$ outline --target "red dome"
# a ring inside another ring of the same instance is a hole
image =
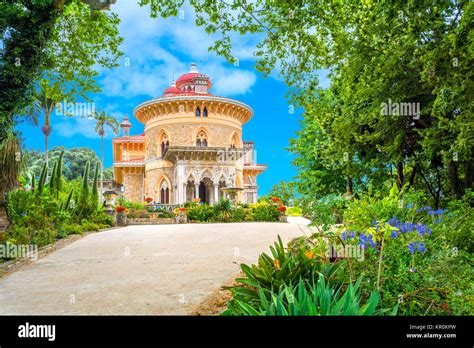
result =
[[[190,83],[190,84],[194,83],[195,78],[199,78],[199,77],[207,79],[207,85],[209,89],[211,86],[211,82],[209,78],[204,74],[193,72],[189,72],[191,73],[186,73],[182,75],[178,78],[176,82],[176,86],[179,88],[184,84]]]
[[[171,94],[179,94],[182,92],[179,89],[174,86],[169,86],[171,87],[166,88],[164,92],[164,95]]]

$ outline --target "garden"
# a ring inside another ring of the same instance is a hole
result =
[[[242,277],[235,279],[237,285],[227,288],[233,295],[222,315],[473,315],[474,296],[472,264],[474,220],[474,213],[469,203],[472,195],[463,200],[449,202],[446,209],[435,209],[428,205],[425,198],[412,193],[401,193],[395,185],[385,196],[365,196],[352,201],[346,201],[342,208],[340,200],[324,201],[314,220],[317,232],[292,240],[286,247],[280,240],[270,247],[271,254],[263,253],[255,265],[241,264]],[[334,205],[339,209],[330,209]]]
[[[49,2],[11,0],[5,4],[0,71],[0,222],[7,220],[7,230],[1,237],[3,243],[46,245],[67,236],[109,227],[115,223],[107,211],[115,212],[119,218],[148,222],[155,219],[185,223],[284,221],[286,216],[304,216],[310,220],[313,231],[284,245],[280,239],[252,265],[243,264],[235,285],[227,288],[233,295],[222,315],[472,315],[474,299],[473,255],[474,207],[473,39],[474,3],[462,0],[385,2],[365,1],[344,2],[329,0],[310,7],[307,2],[241,1],[190,1],[196,15],[195,23],[211,35],[210,50],[234,68],[239,66],[235,36],[254,38],[252,67],[264,77],[277,75],[287,88],[288,116],[298,113],[300,126],[288,145],[296,177],[278,184],[256,204],[237,204],[225,199],[212,206],[191,201],[169,212],[146,203],[121,201],[115,206],[103,205],[97,192],[104,175],[104,128],[117,132],[117,121],[103,111],[91,115],[97,122],[95,131],[102,141],[102,158],[82,162],[86,157],[71,161],[80,168],[64,168],[65,155],[61,149],[48,163],[51,116],[58,102],[90,100],[101,89],[95,79],[102,71],[116,67],[122,55],[118,16],[109,10],[112,2],[70,0]],[[22,135],[18,128],[22,123],[38,125],[40,116],[45,118],[41,129],[45,142],[44,156],[37,156],[31,174],[26,169]],[[153,18],[169,18],[181,13],[181,1],[140,0]]]
[[[33,174],[30,178],[20,176],[16,188],[8,193],[6,199],[6,209],[8,218],[11,222],[2,239],[6,245],[31,245],[44,246],[73,234],[81,234],[87,231],[96,231],[113,226],[115,222],[113,217],[106,214],[104,206],[100,204],[98,188],[99,162],[96,162],[93,171],[89,162],[85,166],[82,177],[74,180],[66,180],[63,176],[63,153],[61,153],[49,171],[44,162],[38,182]]]
[[[271,222],[284,221],[285,215],[287,208],[280,199],[267,200],[262,199],[258,202],[253,204],[236,203],[228,199],[222,199],[214,205],[209,205],[200,201],[198,198],[178,206],[171,211],[157,205],[150,204],[152,200],[151,198],[146,199],[145,202],[134,202],[119,198],[115,209],[117,214],[122,218],[126,217],[126,224],[168,223],[202,223],[225,222]]]

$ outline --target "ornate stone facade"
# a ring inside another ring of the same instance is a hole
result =
[[[161,204],[180,204],[198,197],[203,201],[212,205],[226,195],[222,188],[236,188],[238,201],[252,203],[256,201],[258,188],[256,176],[265,170],[266,166],[255,163],[253,142],[242,141],[242,125],[252,117],[253,111],[249,106],[233,99],[218,97],[209,93],[212,84],[207,76],[197,72],[196,66],[192,63],[190,72],[179,77],[175,84],[165,90],[163,96],[140,104],[134,109],[134,116],[145,125],[144,134],[137,136],[129,136],[130,124],[126,118],[122,123],[123,136],[113,140],[114,162],[114,177],[116,182],[125,188],[124,194],[128,199],[140,201],[149,196]]]

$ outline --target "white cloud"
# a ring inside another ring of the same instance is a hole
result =
[[[227,96],[244,94],[248,92],[256,81],[256,76],[253,71],[237,68],[229,64],[222,58],[208,51],[208,47],[213,43],[215,38],[208,35],[203,28],[195,25],[195,18],[193,10],[188,6],[184,7],[184,18],[154,19],[150,17],[149,7],[141,7],[134,1],[119,1],[112,8],[121,18],[120,33],[125,38],[121,48],[124,53],[120,66],[112,70],[102,70],[102,76],[101,83],[104,95],[131,98],[142,95],[152,98],[161,96],[164,89],[170,85],[172,79],[188,71],[190,62],[196,61],[200,72],[207,74],[212,80],[214,86],[211,93]],[[236,36],[234,41],[234,53],[240,61],[253,60],[253,49],[255,45],[255,38],[251,36],[246,37]],[[125,66],[125,61],[129,62],[129,66]]]

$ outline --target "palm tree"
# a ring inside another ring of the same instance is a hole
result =
[[[97,121],[95,129],[96,133],[101,137],[101,163],[100,184],[101,192],[103,192],[103,182],[104,160],[104,144],[105,128],[107,127],[111,129],[115,134],[119,134],[119,124],[117,120],[113,117],[108,115],[103,111],[101,112],[94,112],[89,116]]]
[[[6,209],[6,194],[16,186],[17,186],[19,172],[24,164],[24,162],[21,157],[21,141],[13,131],[9,131],[5,136],[0,138],[0,167],[2,168],[0,171],[0,232],[3,232],[8,226],[8,217]]]
[[[30,108],[27,111],[27,116],[31,117],[35,120],[42,112],[44,115],[44,123],[41,129],[44,135],[45,139],[45,161],[48,169],[48,145],[49,137],[51,133],[52,129],[50,123],[51,115],[59,102],[65,97],[59,90],[56,85],[49,85],[47,80],[42,80],[39,85],[39,89],[34,95],[34,101]]]

